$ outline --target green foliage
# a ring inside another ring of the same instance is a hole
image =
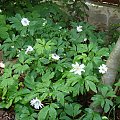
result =
[[[86,108],[85,111],[86,113],[85,118],[84,116],[82,120],[89,120],[87,119],[92,120],[102,120],[99,114],[95,112],[91,109],[90,108]]]
[[[110,98],[115,97],[116,97],[115,92],[112,90],[113,89],[107,86],[100,86],[99,91],[101,93],[103,93],[101,95],[99,94],[94,95],[91,99],[93,100],[93,104],[96,106],[100,105],[103,109],[104,107],[104,112],[106,113],[110,110],[110,106],[113,106],[113,102],[108,98],[112,97]]]
[[[6,17],[5,16],[0,14],[0,37],[1,39],[5,39],[9,37],[9,35],[7,31],[11,28],[10,27],[9,25],[6,25]]]
[[[0,16],[0,23],[1,29],[0,29],[3,33],[0,37],[2,39],[1,48],[4,54],[5,67],[3,72],[0,77],[0,93],[2,101],[0,103],[0,108],[10,108],[11,106],[15,106],[15,114],[16,120],[59,120],[59,119],[64,120],[100,120],[102,119],[100,115],[89,108],[86,108],[80,100],[79,96],[83,96],[87,94],[92,93],[94,96],[91,98],[96,106],[99,105],[103,108],[105,113],[107,113],[113,105],[111,98],[115,97],[115,94],[112,89],[106,86],[101,86],[101,75],[99,72],[99,66],[105,63],[105,61],[108,57],[110,52],[110,48],[103,47],[104,43],[103,38],[100,33],[95,32],[95,27],[87,23],[79,20],[83,19],[83,11],[81,6],[85,7],[84,1],[78,1],[72,2],[69,7],[67,12],[62,9],[59,5],[54,2],[50,1],[41,2],[36,0],[32,6],[28,1],[16,1],[16,6],[15,7],[12,0],[11,6],[14,6],[13,11],[7,13],[3,11]],[[80,9],[82,16],[76,20],[69,16],[72,11],[72,5],[75,6],[75,17],[77,17]],[[35,100],[36,97],[41,103],[37,103],[38,109],[33,105],[36,104],[30,101]],[[66,6],[69,5],[68,1],[61,2]],[[77,30],[79,26],[83,26],[81,32]],[[24,17],[28,20],[23,24],[22,21]],[[9,10],[7,5],[4,10]],[[14,10],[17,10],[15,15]],[[24,8],[21,10],[21,6]],[[77,12],[77,7],[79,9]],[[18,10],[16,9],[18,6]]]

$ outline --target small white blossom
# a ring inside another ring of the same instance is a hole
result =
[[[62,29],[61,25],[59,28],[60,29]]]
[[[18,57],[21,55],[19,54],[17,55],[15,56]]]
[[[72,64],[73,69],[70,70],[70,72],[75,72],[73,73],[81,75],[82,72],[85,72],[84,67],[85,69],[85,65],[83,64],[80,65],[76,62],[75,64]]]
[[[83,42],[84,40],[84,42],[87,41],[87,38],[84,38]]]
[[[108,68],[107,67],[105,64],[102,64],[99,68],[99,72],[103,74],[106,73]]]
[[[32,50],[34,49],[30,46],[28,46],[25,52],[26,55],[28,52],[34,51]]]
[[[77,26],[77,32],[81,32],[82,30],[82,26]]]
[[[36,109],[39,109],[43,107],[44,106],[38,98],[36,96],[36,98],[31,100],[30,102],[31,106],[32,106]]]
[[[14,46],[11,46],[11,48],[14,48]]]
[[[21,22],[23,26],[28,26],[30,22],[27,18],[22,18]]]
[[[2,12],[1,8],[0,10],[0,14]]]
[[[55,60],[59,60],[60,58],[57,54],[53,53],[55,54],[52,54],[52,58]]]
[[[45,26],[47,24],[47,20],[43,18],[44,21],[42,26]]]
[[[0,64],[0,68],[5,68],[5,65],[1,60]]]

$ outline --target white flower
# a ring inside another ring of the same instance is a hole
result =
[[[30,102],[31,106],[32,106],[36,109],[39,109],[43,107],[44,106],[38,98],[36,96],[36,98],[31,100]]]
[[[47,24],[47,20],[43,18],[44,21],[42,26],[45,26]]]
[[[77,32],[81,32],[82,30],[82,26],[77,26]]]
[[[57,54],[53,53],[55,54],[52,54],[52,58],[55,60],[59,60],[60,58]]]
[[[21,22],[23,26],[28,26],[30,22],[27,18],[22,18]]]
[[[28,52],[34,51],[32,50],[34,49],[30,46],[28,46],[25,52],[26,55]]]
[[[84,67],[85,69],[85,65],[83,64],[79,65],[77,62],[74,64],[72,64],[73,69],[70,70],[70,72],[75,72],[73,73],[81,75],[81,72],[85,72]]]
[[[84,38],[83,42],[84,40],[84,42],[87,41],[87,38]]]
[[[1,8],[0,10],[0,14],[2,12]]]
[[[102,64],[99,68],[99,72],[103,74],[106,73],[108,68],[107,67],[105,64]]]
[[[5,65],[1,60],[0,64],[0,68],[5,68]]]
[[[11,48],[14,48],[14,46],[11,46]]]
[[[19,57],[21,55],[19,54],[15,57]]]
[[[60,29],[62,29],[61,25],[59,28]]]

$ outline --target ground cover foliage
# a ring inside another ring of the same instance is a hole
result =
[[[1,1],[0,26],[1,49],[3,52],[3,62],[5,65],[1,71],[0,82],[0,95],[1,97],[0,108],[4,108],[8,109],[13,107],[15,112],[15,120],[100,120],[109,118],[110,113],[114,107],[119,105],[119,96],[117,96],[113,88],[120,85],[118,81],[113,87],[102,84],[101,77],[106,71],[108,67],[104,65],[114,45],[105,46],[104,37],[104,33],[98,32],[94,26],[92,26],[83,20],[85,16],[85,12],[84,9],[87,8],[83,1],[71,1],[70,3],[66,3],[69,1],[64,1],[60,4],[56,4],[56,2],[48,1],[24,1]],[[94,106],[100,106],[103,110],[101,115],[98,111],[97,113],[92,107]],[[81,98],[87,101],[87,104],[82,102],[81,103]],[[66,12],[63,8],[66,7]],[[88,100],[86,96],[90,97]],[[72,6],[76,6],[75,8]]]

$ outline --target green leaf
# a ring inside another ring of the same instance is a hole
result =
[[[27,103],[38,95],[38,93],[32,92],[29,94],[28,94],[23,98],[22,103],[25,104]]]
[[[14,84],[14,79],[12,78],[6,78],[8,79],[3,79],[3,81],[2,81],[0,86],[3,88],[9,86],[10,86]]]
[[[64,94],[61,92],[57,92],[57,101],[61,103],[63,106],[64,104]]]
[[[74,117],[79,114],[80,114],[81,110],[80,109],[81,106],[79,104],[75,104],[74,107]]]
[[[107,113],[109,111],[110,107],[109,103],[105,103],[104,108],[104,112]]]
[[[118,82],[114,85],[116,86],[120,86],[120,82]]]
[[[60,119],[63,120],[70,120],[72,119],[67,116],[61,116]]]
[[[13,66],[14,72],[19,74],[23,73],[30,68],[29,67],[27,64],[23,65],[22,65],[18,63],[19,64],[16,64]]]
[[[101,61],[101,57],[93,57],[93,60],[96,65],[97,65],[101,64],[102,60]]]
[[[19,60],[22,64],[23,63],[25,59],[23,54],[20,54],[19,56]]]
[[[48,93],[43,93],[40,97],[41,101],[43,101],[48,95]]]
[[[50,49],[51,51],[51,47],[55,45],[54,44],[52,41],[48,41],[45,46],[45,49],[49,51]]]
[[[86,81],[89,86],[91,90],[97,93],[96,85],[91,81]]]
[[[15,98],[14,103],[16,103],[21,100],[23,99],[21,98],[23,97],[19,96]]]
[[[90,62],[86,65],[85,70],[85,74],[89,76],[89,75],[93,73],[93,64],[94,63]]]
[[[113,91],[109,91],[106,95],[106,97],[116,97],[115,92]]]
[[[3,39],[5,39],[9,37],[9,35],[7,31],[8,31],[8,28],[6,27],[0,27],[0,37]]]
[[[49,115],[51,120],[56,120],[57,113],[55,109],[53,108],[55,107],[50,106],[49,111]]]
[[[47,115],[49,111],[49,106],[46,106],[42,108],[38,114],[38,120],[46,120]]]
[[[102,109],[104,106],[104,102],[105,104],[104,99],[102,95],[95,94],[97,95],[95,95],[90,99],[93,100],[93,104],[96,106],[101,105]]]
[[[101,57],[102,56],[109,56],[109,49],[107,48],[101,48],[96,54],[96,55]]]
[[[45,47],[45,43],[46,43],[44,39],[37,39],[37,42],[34,47],[38,55],[42,54],[44,52],[45,48],[43,47]]]
[[[53,72],[51,72],[47,71],[42,77],[42,81],[45,82],[43,81],[48,81],[53,78],[55,73]]]
[[[88,47],[89,51],[93,51],[95,54],[98,50],[98,45],[95,43],[91,42]]]
[[[3,99],[6,94],[8,89],[7,90],[7,86],[6,85],[3,89],[3,93],[2,97]]]
[[[12,105],[13,99],[12,99],[7,103],[6,107],[7,109]]]
[[[78,44],[77,47],[77,52],[80,53],[87,52],[88,50],[87,45],[85,44]]]
[[[94,115],[93,120],[102,120],[100,116],[100,114],[94,113]]]
[[[59,106],[57,104],[53,103],[52,103],[49,105],[55,108],[59,108]]]
[[[109,89],[107,88],[109,87],[104,86],[102,87],[101,88],[101,92],[104,97],[106,97],[106,95]]]
[[[85,80],[91,81],[94,82],[99,82],[99,81],[96,76],[88,76],[84,78],[86,79]]]
[[[105,100],[104,112],[106,113],[110,110],[110,106],[113,106],[113,102],[111,100],[107,99],[105,99]]]
[[[72,105],[73,104],[67,104],[66,102],[64,111],[70,116],[74,117],[74,109]]]
[[[15,17],[10,17],[8,20],[12,23],[12,27],[19,31],[22,30],[22,26],[23,27],[21,23],[21,19],[22,19],[20,14],[16,14]]]

